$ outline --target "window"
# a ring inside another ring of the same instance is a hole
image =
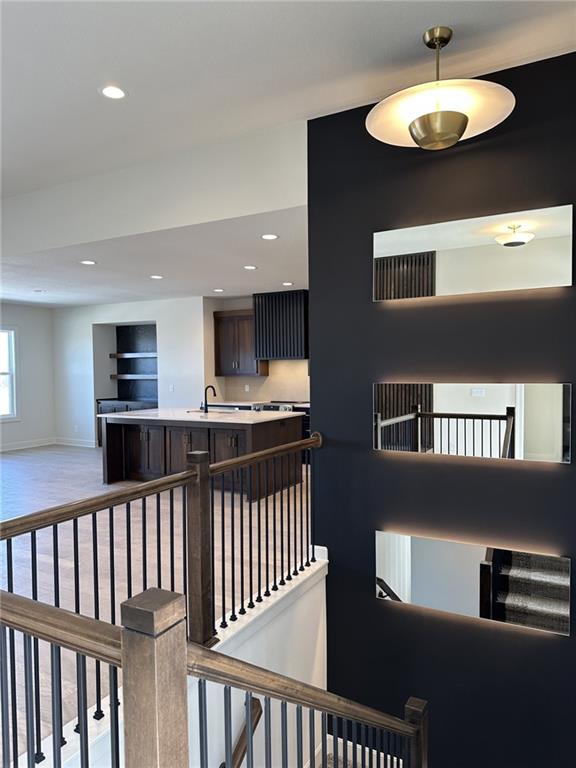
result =
[[[16,387],[15,334],[15,330],[0,330],[0,417],[16,417]]]

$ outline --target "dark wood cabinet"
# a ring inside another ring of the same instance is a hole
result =
[[[214,313],[215,365],[215,376],[268,376],[268,365],[266,361],[257,361],[255,356],[254,335],[254,316],[251,309],[244,310],[220,311]]]
[[[308,290],[297,290],[254,295],[255,353],[256,360],[309,359],[308,335]]]
[[[148,480],[163,476],[165,472],[164,426],[140,425],[127,425],[124,430],[125,479]]]
[[[244,430],[222,428],[210,429],[211,455],[211,462],[215,463],[236,457],[246,453],[246,434]]]
[[[124,400],[112,398],[100,398],[96,400],[96,414],[109,414],[127,411],[152,409],[157,408],[157,401],[137,400]],[[97,418],[97,443],[99,447],[102,445],[102,429],[101,420]]]
[[[187,470],[187,453],[191,451],[209,451],[209,445],[208,430],[183,427],[173,427],[171,426],[166,428],[166,474],[173,474]]]

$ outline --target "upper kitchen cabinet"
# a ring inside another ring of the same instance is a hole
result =
[[[256,294],[253,298],[254,302],[255,340],[256,360],[267,360],[307,359],[309,355],[308,338],[308,290],[303,290]]]
[[[240,310],[220,311],[214,312],[215,366],[215,376],[268,376],[268,363],[255,357],[254,312],[250,309],[242,309]]]

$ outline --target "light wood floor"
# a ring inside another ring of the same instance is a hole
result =
[[[78,520],[77,531],[78,558],[77,581],[80,590],[75,590],[74,545],[74,528],[72,523],[61,524],[58,531],[59,562],[59,602],[61,607],[80,612],[106,621],[119,620],[120,603],[131,594],[136,594],[146,587],[157,586],[182,592],[184,584],[183,518],[182,491],[178,489],[148,498],[144,509],[141,500],[113,509],[114,547],[110,546],[110,513],[108,509]],[[277,583],[281,591],[281,565],[285,576],[300,573],[306,558],[307,481],[304,477],[302,492],[299,485],[251,505],[237,494],[226,493],[223,512],[219,493],[214,508],[214,570],[216,627],[224,614],[229,622],[232,603],[232,574],[234,578],[234,605],[240,610],[242,582],[245,607],[252,597],[254,601]],[[9,453],[1,455],[3,511],[4,519],[58,504],[110,491],[101,483],[100,450],[50,447]],[[29,533],[12,542],[13,591],[55,605],[53,529],[45,529],[36,533],[37,585],[33,590],[33,538]],[[52,732],[50,654],[49,645],[39,642],[39,687],[41,735],[45,739]],[[77,716],[75,654],[62,651],[62,699],[64,724]],[[19,754],[26,750],[24,722],[24,674],[22,637],[15,633],[15,643]],[[95,662],[87,660],[88,706],[96,702]],[[1,543],[0,587],[7,588],[7,546]],[[101,665],[101,697],[108,694],[108,667]],[[114,566],[114,600],[111,599],[111,561]],[[276,524],[276,543],[273,538],[274,520]],[[299,538],[302,525],[304,548]],[[234,526],[232,522],[232,500],[234,504]]]

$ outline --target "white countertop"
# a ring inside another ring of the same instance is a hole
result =
[[[121,412],[110,414],[102,414],[97,417],[112,420],[119,418],[123,420],[148,421],[177,421],[199,423],[203,422],[229,424],[240,424],[251,425],[290,418],[302,417],[302,413],[281,411],[237,411],[221,412],[215,411],[205,414],[199,409],[178,409],[163,408],[159,409],[149,409],[137,411]],[[215,403],[215,408],[222,404]]]

